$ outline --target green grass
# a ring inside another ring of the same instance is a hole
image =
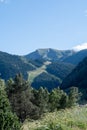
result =
[[[87,106],[83,106],[81,107],[77,106],[77,107],[70,109],[62,110],[51,113],[46,113],[41,119],[34,121],[25,121],[22,127],[23,130],[87,130]]]
[[[31,71],[28,72],[28,79],[30,83],[32,83],[34,79],[35,78],[42,73],[44,72],[48,73],[46,71],[46,66],[50,64],[50,62],[46,62],[43,64],[44,65],[40,67],[35,70]]]

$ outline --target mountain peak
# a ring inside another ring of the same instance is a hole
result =
[[[65,58],[69,56],[74,54],[75,52],[72,50],[59,50],[50,48],[46,48],[44,49],[38,49],[35,51],[27,55],[26,56],[27,59],[32,59],[33,60],[38,59],[42,59],[46,60],[55,61],[61,60],[61,61]]]

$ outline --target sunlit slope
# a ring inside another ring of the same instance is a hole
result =
[[[23,129],[24,130],[87,130],[87,106],[80,106],[82,107],[77,106],[77,107],[71,109],[61,110],[56,112],[50,113],[45,113],[47,114],[43,117],[42,118],[42,119],[35,121],[25,121],[22,127]]]
[[[42,73],[45,72],[47,73],[46,69],[47,65],[48,65],[52,62],[46,61],[48,62],[44,62],[44,64],[40,67],[35,70],[31,71],[28,72],[28,79],[30,83],[32,83],[35,77],[36,77]]]

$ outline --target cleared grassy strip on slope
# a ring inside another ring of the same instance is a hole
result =
[[[40,120],[30,122],[26,121],[23,125],[23,130],[87,130],[87,106],[82,106],[84,107],[77,107],[70,109],[63,110],[51,113],[48,113]]]
[[[52,62],[47,62],[49,61],[45,62],[43,66],[40,67],[35,70],[31,71],[28,72],[28,79],[30,83],[32,83],[35,77],[36,77],[42,73],[47,71],[45,70],[47,65],[48,65]]]

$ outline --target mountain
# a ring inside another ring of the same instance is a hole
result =
[[[81,61],[87,56],[87,49],[82,50],[77,52],[73,50],[58,50],[49,48],[47,49],[39,49],[27,55],[25,55],[25,57],[26,59],[31,61],[31,60],[35,61],[36,60],[50,61],[54,62],[55,61],[60,61],[68,63],[75,65],[76,65]]]
[[[61,88],[65,90],[71,87],[71,86],[75,86],[79,88],[79,91],[80,89],[83,94],[84,99],[86,99],[87,101],[87,56],[83,61],[79,63],[75,69],[64,79],[61,85]]]
[[[69,56],[73,55],[75,52],[76,51],[70,50],[58,50],[49,48],[47,49],[39,49],[25,56],[28,60],[33,60],[40,59],[52,61],[62,61],[68,57]]]
[[[0,51],[0,78],[2,78],[6,80],[10,78],[11,76],[13,78],[16,74],[21,72],[26,79],[27,77],[27,71],[32,70],[36,69],[35,68],[32,64],[26,61],[26,59],[23,59],[25,58],[19,56],[13,55],[3,52]]]
[[[59,61],[53,62],[55,61],[50,62],[52,61],[47,61],[44,59],[28,60],[24,57],[22,56],[12,55],[4,52],[0,52],[0,78],[7,80],[10,78],[14,78],[16,74],[21,72],[26,80],[28,78],[29,81],[33,87],[38,88],[41,86],[46,87],[50,90],[51,89],[55,87],[58,87],[62,81],[63,79],[64,78],[71,72],[74,67],[73,65],[67,63],[63,63]],[[53,70],[53,74],[52,72]]]
[[[66,76],[71,73],[74,68],[83,58],[87,56],[87,50],[84,50],[77,52],[70,50],[64,50],[64,51],[52,49],[48,48],[50,49],[39,49],[34,52],[31,53],[27,55],[23,56],[12,55],[4,52],[0,52],[0,77],[6,80],[7,80],[11,77],[14,78],[16,74],[21,72],[26,80],[28,77],[28,79],[32,86],[38,88],[41,86],[46,87],[49,89],[56,87],[58,87]]]
[[[62,61],[65,62],[66,62],[76,65],[81,61],[87,56],[87,49],[83,49],[85,50],[82,50],[72,55],[67,57],[67,58]]]

